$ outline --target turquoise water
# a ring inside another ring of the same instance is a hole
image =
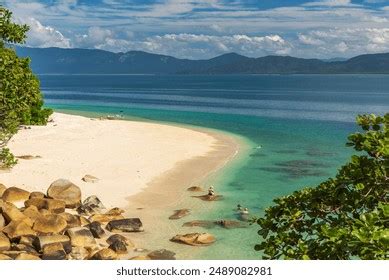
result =
[[[224,195],[225,199],[216,203],[212,211],[197,214],[196,219],[236,219],[233,209],[239,203],[249,208],[252,215],[260,215],[275,197],[288,194],[305,186],[313,186],[336,173],[337,168],[347,161],[352,151],[345,147],[347,135],[357,129],[353,122],[357,113],[373,113],[382,114],[389,111],[389,76],[381,75],[290,75],[286,76],[270,75],[194,76],[103,76],[40,76],[47,105],[59,110],[67,110],[105,114],[121,114],[128,118],[137,118],[193,125],[221,130],[244,137],[250,145],[246,154],[236,162],[223,170],[222,176],[211,178],[218,191]],[[209,259],[253,259],[262,257],[252,249],[259,240],[256,225],[242,229],[229,229],[215,228],[206,230],[217,236],[218,241],[209,249],[204,250],[198,258]]]

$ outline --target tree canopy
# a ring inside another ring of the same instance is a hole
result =
[[[28,26],[16,24],[11,21],[12,13],[8,10],[0,6],[0,167],[8,167],[15,163],[9,151],[5,147],[11,136],[16,133],[20,125],[26,125],[45,124],[52,111],[46,108],[42,108],[43,104],[43,100],[38,79],[32,72],[30,68],[30,60],[27,58],[19,58],[11,44],[21,44],[25,42]]]
[[[350,135],[348,145],[358,151],[347,164],[340,168],[335,178],[331,178],[314,188],[306,188],[285,197],[274,199],[275,205],[266,209],[264,217],[257,219],[260,228],[258,233],[261,237],[261,243],[255,246],[255,250],[262,251],[265,259],[389,259],[389,253],[389,160],[389,113],[383,117],[372,115],[363,115],[356,118],[361,131]]]

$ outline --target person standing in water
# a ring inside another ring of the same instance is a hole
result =
[[[213,186],[210,186],[208,190],[208,196],[214,196],[215,194]]]

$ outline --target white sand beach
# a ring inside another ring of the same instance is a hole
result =
[[[80,187],[84,198],[90,195],[97,195],[107,207],[117,206],[126,208],[129,204],[128,197],[141,193],[149,186],[153,189],[158,188],[162,193],[175,187],[180,184],[183,189],[195,180],[194,176],[203,177],[221,166],[236,153],[237,147],[229,143],[225,143],[214,134],[170,125],[120,120],[103,120],[58,113],[53,113],[51,122],[46,126],[33,126],[29,129],[22,129],[10,140],[9,147],[16,156],[32,155],[40,157],[32,159],[20,159],[17,165],[10,171],[0,171],[0,182],[7,186],[18,186],[31,191],[46,191],[51,182],[60,178],[68,179]],[[100,179],[95,183],[86,183],[81,180],[87,173]],[[175,170],[176,176],[170,184],[166,185],[167,180],[160,180],[165,176],[171,176]],[[196,166],[187,163],[191,160],[195,160]],[[213,159],[208,160],[207,155],[213,155]],[[186,173],[183,167],[182,163],[186,163]],[[156,183],[160,181],[163,185]],[[146,197],[151,197],[146,193]]]

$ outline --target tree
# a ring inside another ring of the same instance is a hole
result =
[[[260,228],[258,233],[261,237],[261,243],[255,246],[256,251],[262,251],[265,259],[389,259],[389,165],[389,113],[383,117],[372,115],[357,116],[357,122],[362,130],[349,136],[347,145],[354,148],[358,153],[352,157],[350,162],[340,168],[335,178],[331,178],[314,188],[306,188],[285,197],[274,199],[275,205],[266,209],[263,217],[256,220]]]
[[[11,22],[12,13],[8,10],[0,6],[0,167],[9,167],[16,163],[8,149],[5,147],[12,135],[16,133],[20,125],[35,125],[46,124],[49,116],[52,112],[50,109],[42,108],[43,100],[40,90],[39,80],[32,72],[29,65],[30,61],[28,58],[19,58],[11,45],[16,43],[21,44],[25,42],[26,34],[29,29],[27,25],[19,25]]]

